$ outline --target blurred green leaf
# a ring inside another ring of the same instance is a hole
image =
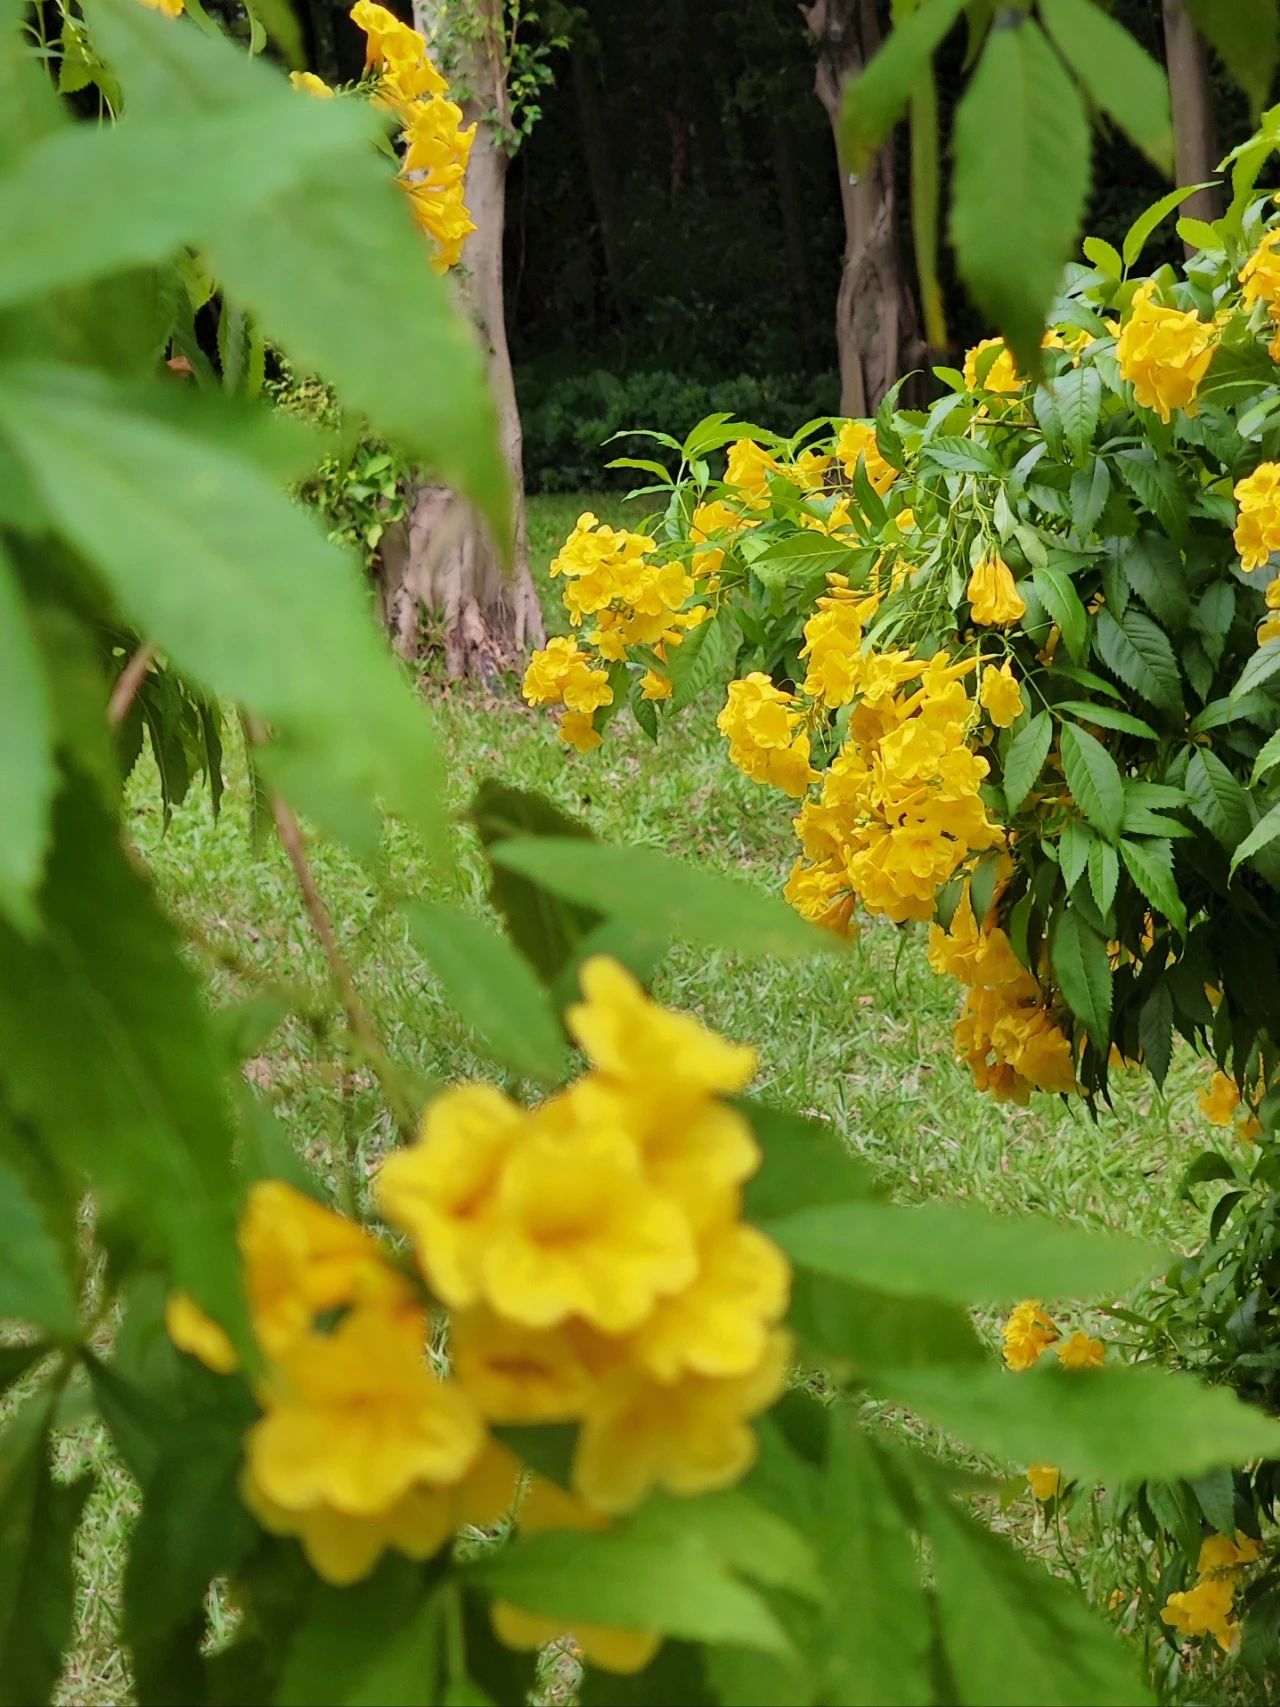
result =
[[[1162,67],[1146,53],[1129,32],[1091,0],[1041,0],[1040,13],[1054,42],[1098,107],[1110,117],[1165,178],[1174,176],[1174,140],[1168,83]]]
[[[4,829],[0,839],[0,912],[21,929],[30,932],[37,925],[33,901],[47,846],[51,803],[56,783],[53,714],[38,643],[29,625],[16,575],[0,544],[0,729],[0,799],[4,804]]]
[[[452,1007],[499,1063],[517,1073],[551,1085],[560,1082],[568,1066],[565,1043],[552,1005],[528,962],[489,921],[434,902],[410,901],[403,906],[412,937],[435,972]]]
[[[624,919],[633,919],[696,945],[729,949],[740,954],[789,958],[843,950],[839,939],[801,920],[782,900],[738,880],[707,871],[647,848],[614,846],[574,839],[539,838],[514,840],[493,846],[489,854],[495,864],[530,879],[564,899]]]
[[[275,1700],[281,1707],[310,1707],[321,1700],[339,1707],[377,1707],[386,1702],[401,1707],[434,1707],[443,1700],[443,1610],[439,1596],[428,1588],[421,1570],[398,1558],[388,1558],[373,1576],[348,1588],[334,1588],[315,1580],[301,1620],[289,1643]]]
[[[1248,96],[1255,111],[1260,110],[1267,99],[1277,62],[1277,13],[1276,0],[1185,0],[1196,26],[1219,55],[1236,81]]]
[[[73,1342],[78,1334],[77,1298],[58,1241],[47,1226],[39,1206],[17,1172],[0,1159],[0,1246],[5,1256],[0,1268],[0,1316],[38,1325],[56,1340]]]
[[[1139,1672],[1136,1657],[1107,1625],[1085,1605],[1076,1588],[1052,1576],[1040,1561],[1027,1558],[941,1495],[929,1500],[924,1516],[934,1565],[937,1617],[959,1700],[991,1707],[1024,1707],[1029,1701],[1048,1707],[1140,1707],[1151,1699]],[[1034,1454],[1031,1461],[1047,1462],[1049,1454]]]
[[[840,122],[841,151],[848,171],[860,175],[906,112],[912,95],[926,74],[931,57],[958,18],[966,0],[926,0],[898,22],[866,67],[849,81],[845,89]]]
[[[1038,373],[1046,313],[1079,233],[1089,181],[1089,128],[1074,84],[1037,24],[1030,18],[1010,12],[994,24],[977,67],[956,110],[951,234],[961,275],[975,302],[1009,341],[1023,373]]]
[[[975,1448],[1015,1463],[1043,1462],[1059,1465],[1065,1476],[1114,1483],[1200,1475],[1220,1465],[1232,1465],[1280,1453],[1280,1422],[1249,1406],[1227,1388],[1203,1386],[1193,1375],[1146,1368],[1114,1366],[1077,1373],[1043,1366],[1016,1375],[999,1369],[952,1365],[944,1370],[879,1373],[873,1377],[874,1390],[926,1417]]]
[[[1026,1297],[1092,1297],[1120,1291],[1153,1273],[1163,1256],[1157,1248],[1122,1234],[1082,1229],[1044,1217],[997,1215],[972,1204],[943,1202],[904,1206],[872,1201],[815,1206],[763,1221],[762,1227],[798,1265],[838,1278],[864,1284],[893,1295],[925,1297],[963,1304],[995,1304]]]
[[[319,522],[263,479],[254,466],[215,443],[142,412],[126,392],[87,372],[34,366],[0,369],[0,424],[72,541],[97,565],[140,630],[207,688],[240,701],[279,732],[263,755],[302,807],[358,846],[371,846],[377,832],[368,797],[379,794],[438,846],[445,833],[441,759],[428,717],[398,673],[373,625],[352,561],[324,539]],[[289,634],[289,668],[282,668],[280,635]]]

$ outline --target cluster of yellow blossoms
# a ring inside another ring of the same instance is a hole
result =
[[[585,512],[550,566],[551,577],[565,577],[564,602],[574,628],[590,618],[594,625],[586,636],[601,660],[612,663],[624,660],[631,645],[648,648],[660,664],[666,661],[669,649],[681,645],[688,631],[705,621],[711,612],[704,603],[689,605],[698,584],[693,573],[678,561],[650,561],[657,548],[654,538],[601,524],[593,513]],[[582,752],[601,744],[591,716],[596,708],[613,703],[606,672],[595,668],[572,640],[561,640],[534,654],[522,684],[525,698],[532,704],[562,703],[568,708],[559,728],[560,738]],[[646,700],[664,700],[673,692],[670,676],[651,665],[640,682]]]
[[[1197,412],[1197,391],[1212,361],[1216,345],[1216,325],[1201,320],[1195,312],[1165,307],[1157,301],[1154,281],[1146,281],[1135,293],[1127,319],[1118,330],[1116,352],[1121,374],[1134,388],[1134,398],[1140,406],[1155,410],[1167,425],[1176,410],[1193,417]]]
[[[1105,1363],[1106,1349],[1103,1342],[1078,1329],[1064,1338],[1058,1326],[1045,1311],[1039,1300],[1024,1300],[1011,1312],[1002,1329],[1003,1356],[1008,1367],[1015,1372],[1024,1372],[1035,1366],[1052,1346],[1062,1368],[1071,1371],[1082,1371],[1100,1367]],[[1036,1501],[1049,1502],[1063,1491],[1062,1473],[1055,1464],[1037,1463],[1027,1467],[1027,1480]]]
[[[717,720],[717,726],[729,742],[729,756],[739,770],[756,782],[776,786],[793,797],[800,797],[819,776],[810,763],[810,739],[801,727],[804,717],[794,694],[776,687],[765,673],[753,672],[729,685],[726,703]]]
[[[401,122],[402,166],[399,179],[420,228],[434,241],[433,266],[441,273],[459,262],[466,237],[476,229],[465,203],[465,177],[477,126],[463,127],[463,111],[448,98],[448,84],[431,61],[423,37],[374,0],[357,0],[349,15],[367,37],[366,68],[377,73],[377,100],[393,110]]]
[[[1235,1538],[1220,1534],[1208,1536],[1201,1546],[1197,1564],[1197,1580],[1192,1589],[1171,1594],[1161,1612],[1162,1621],[1189,1638],[1211,1634],[1223,1652],[1233,1652],[1240,1642],[1240,1625],[1232,1616],[1237,1588],[1244,1567],[1257,1561],[1260,1555],[1259,1543],[1238,1531]]]
[[[969,1065],[977,1085],[1000,1099],[1026,1103],[1033,1088],[1064,1094],[1076,1088],[1075,1064],[1070,1040],[1045,1006],[1038,982],[1017,958],[1005,932],[988,919],[978,928],[967,883],[947,931],[932,924],[928,956],[935,972],[951,974],[967,987],[965,1002],[955,1028],[956,1049]]]
[[[1221,1071],[1215,1071],[1209,1085],[1198,1093],[1199,1105],[1212,1125],[1223,1127],[1235,1126],[1235,1136],[1242,1142],[1253,1141],[1260,1137],[1263,1129],[1256,1112],[1245,1104],[1237,1081]]]
[[[387,1547],[424,1559],[466,1524],[492,1524],[513,1506],[521,1466],[488,1430],[506,1425],[577,1424],[571,1494],[539,1483],[518,1519],[523,1527],[602,1527],[658,1489],[690,1496],[733,1484],[756,1454],[751,1419],[777,1399],[785,1383],[789,1268],[778,1248],[741,1218],[741,1187],[761,1161],[749,1123],[723,1099],[745,1088],[756,1068],[756,1054],[654,1004],[616,962],[596,958],[582,969],[583,1000],[566,1017],[592,1068],[568,1088],[530,1110],[483,1084],[446,1091],[427,1110],[419,1143],[388,1158],[376,1183],[377,1202],[388,1223],[408,1235],[426,1293],[449,1312],[448,1378],[428,1362],[429,1317],[422,1291],[366,1231],[275,1180],[254,1186],[240,1234],[252,1324],[265,1367],[256,1387],[263,1414],[247,1436],[242,1496],[267,1530],[299,1539],[315,1570],[334,1583],[364,1577]],[[167,1321],[175,1342],[224,1374],[237,1362],[226,1336],[182,1294],[171,1300]],[[639,1667],[657,1644],[645,1633],[594,1632],[599,1663]],[[499,1608],[498,1627],[507,1640],[534,1647],[561,1631],[554,1622]]]
[[[1265,565],[1273,552],[1280,550],[1280,462],[1263,462],[1252,474],[1236,483],[1233,494],[1240,509],[1234,531],[1234,542],[1244,570],[1252,571]]]
[[[1280,362],[1280,251],[1280,226],[1265,233],[1258,246],[1238,275],[1244,304],[1251,309],[1259,303],[1265,304],[1268,318],[1274,330],[1269,349],[1272,359]]]

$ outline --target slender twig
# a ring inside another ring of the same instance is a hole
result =
[[[107,707],[107,721],[110,728],[115,729],[122,723],[128,714],[156,655],[156,646],[150,641],[141,644],[125,665],[113,688]]]

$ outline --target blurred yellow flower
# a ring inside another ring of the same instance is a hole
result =
[[[294,70],[289,73],[290,81],[294,88],[320,99],[332,99],[336,92],[318,76],[312,72]]]
[[[1062,1489],[1061,1472],[1057,1466],[1046,1464],[1033,1464],[1027,1467],[1026,1477],[1034,1498],[1041,1502],[1046,1502],[1056,1497]]]
[[[1005,1362],[1011,1370],[1023,1372],[1031,1368],[1051,1345],[1060,1337],[1058,1328],[1045,1312],[1038,1300],[1025,1300],[1017,1305],[1008,1318],[1002,1330],[1003,1352]]]
[[[1106,1348],[1104,1343],[1080,1330],[1076,1330],[1068,1337],[1057,1342],[1055,1352],[1064,1369],[1076,1371],[1100,1367],[1105,1363]]]
[[[982,340],[966,353],[963,366],[963,378],[968,389],[1005,394],[1019,390],[1022,383],[1011,352],[1002,339],[994,337]],[[990,362],[984,378],[979,379],[979,369],[987,352],[997,348],[1000,352]]]
[[[227,1374],[237,1369],[239,1360],[233,1345],[223,1329],[206,1314],[187,1292],[177,1292],[168,1298],[165,1309],[165,1326],[170,1338],[179,1349],[195,1357],[214,1373]]]

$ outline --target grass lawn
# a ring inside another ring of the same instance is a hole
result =
[[[761,1050],[760,1092],[834,1121],[852,1148],[876,1164],[903,1198],[966,1197],[998,1210],[1036,1210],[1186,1245],[1200,1236],[1202,1215],[1174,1201],[1178,1174],[1208,1136],[1193,1094],[1202,1072],[1181,1061],[1163,1098],[1141,1077],[1118,1089],[1115,1110],[1096,1121],[1045,1096],[1023,1110],[978,1094],[950,1050],[958,987],[928,971],[921,932],[873,921],[848,954],[784,966],[676,948],[661,970],[657,994]],[[483,775],[543,792],[605,839],[650,845],[745,877],[776,892],[792,859],[789,803],[743,779],[727,762],[710,706],[687,716],[655,747],[625,715],[616,719],[598,753],[578,758],[556,742],[552,717],[524,706],[511,692],[429,688],[449,753],[452,803],[461,809]],[[153,778],[141,768],[130,792],[130,828],[166,903],[200,943],[220,1002],[249,994],[248,968],[264,982],[324,988],[324,967],[284,858],[274,841],[254,854],[242,763],[231,745],[227,796],[218,823],[196,789],[165,831]],[[486,1071],[463,1026],[451,1015],[396,912],[343,852],[317,842],[312,863],[365,1001],[391,1053],[427,1081],[457,1081]],[[366,1173],[373,1170],[391,1138],[377,1088],[362,1074],[349,1076],[326,1027],[289,1020],[263,1042],[248,1071],[315,1167],[332,1176],[350,1134]],[[104,1473],[81,1540],[82,1625],[62,1695],[75,1703],[119,1702],[126,1683],[114,1636],[115,1597],[134,1491],[91,1427],[65,1436],[66,1469],[94,1466]],[[540,572],[582,508],[616,520],[619,502],[568,496],[532,500],[529,535]],[[393,832],[387,847],[388,876],[399,893],[443,897],[449,888],[405,838]],[[462,894],[483,905],[483,868],[470,831],[460,833]],[[1017,1527],[1031,1530],[1030,1506],[1022,1504]]]

